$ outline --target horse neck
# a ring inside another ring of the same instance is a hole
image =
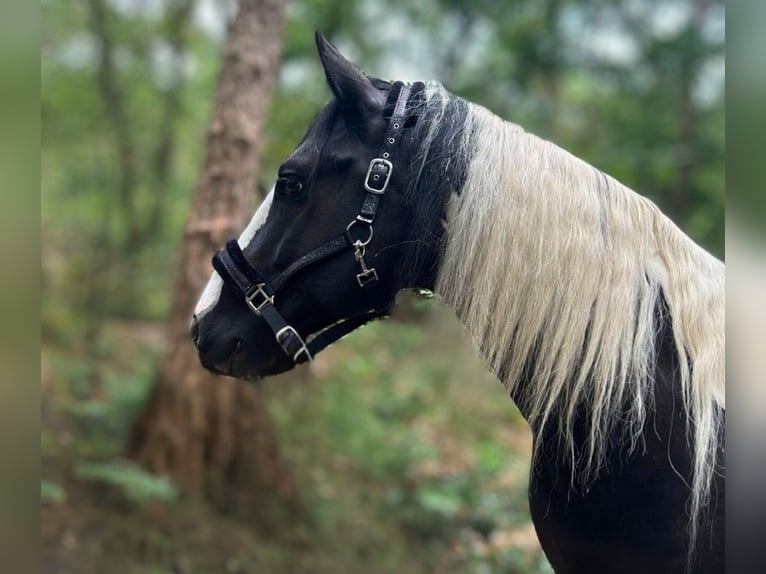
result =
[[[514,396],[534,428],[541,428],[554,418],[566,441],[574,442],[572,429],[578,408],[589,410],[587,466],[597,472],[610,432],[618,419],[632,439],[640,435],[652,395],[658,333],[655,314],[662,293],[672,317],[673,344],[679,358],[679,382],[686,415],[693,421],[697,474],[708,481],[715,437],[714,402],[723,405],[723,264],[693,243],[650,202],[571,154],[498,118],[478,106],[470,106],[466,128],[472,152],[463,188],[449,199],[446,209],[445,246],[434,290],[455,311],[488,364]]]

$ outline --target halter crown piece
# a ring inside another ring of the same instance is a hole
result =
[[[379,156],[371,160],[363,183],[366,194],[360,212],[347,226],[344,232],[295,260],[282,272],[268,280],[246,260],[237,240],[231,240],[213,258],[213,265],[224,281],[242,294],[246,303],[255,315],[265,320],[273,332],[276,340],[287,356],[296,364],[314,360],[313,356],[329,345],[369,321],[387,316],[390,312],[390,305],[378,310],[374,309],[328,326],[304,338],[284,318],[275,305],[276,295],[289,279],[304,268],[350,248],[361,270],[356,275],[356,281],[361,288],[377,283],[379,278],[374,267],[369,267],[365,258],[366,248],[373,236],[373,225],[380,201],[388,186],[393,172],[393,152],[404,129],[409,100],[419,96],[425,86],[421,81],[411,85],[396,81],[391,88],[385,110],[392,110],[384,142]]]

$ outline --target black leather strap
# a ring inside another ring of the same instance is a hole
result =
[[[282,288],[287,281],[300,270],[319,261],[344,250],[348,249],[350,244],[345,234],[336,237],[313,250],[291,263],[286,269],[270,281],[270,285],[275,292]]]
[[[381,151],[377,158],[373,159],[367,174],[364,187],[367,193],[359,214],[371,225],[377,213],[381,197],[385,192],[393,172],[393,152],[399,141],[404,129],[406,117],[407,105],[411,91],[411,86],[402,83],[398,89],[397,98],[393,108]]]
[[[260,284],[265,284],[265,281],[258,271],[247,263],[238,244],[237,240],[231,240],[226,244],[225,249],[215,254],[213,258],[213,266],[219,273],[224,278],[228,277],[246,297],[250,295],[254,286]]]
[[[293,327],[288,324],[273,304],[268,304],[261,310],[261,315],[274,333],[277,341],[287,356],[297,363],[306,361],[310,361],[314,358],[309,351],[304,340]]]

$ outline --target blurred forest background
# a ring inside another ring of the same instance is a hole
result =
[[[42,359],[41,506],[44,573],[70,573],[435,572],[550,573],[529,521],[526,494],[530,448],[527,426],[496,380],[485,372],[451,313],[434,301],[405,297],[402,311],[391,320],[365,327],[324,352],[313,365],[254,386],[215,378],[242,408],[216,411],[226,424],[242,419],[240,442],[202,440],[199,466],[190,470],[170,452],[159,462],[135,446],[137,422],[145,418],[165,350],[183,232],[202,165],[228,24],[237,12],[237,3],[212,0],[42,0]],[[312,36],[317,28],[370,75],[401,80],[437,79],[454,92],[562,146],[657,202],[690,236],[721,258],[724,251],[724,5],[720,0],[422,0],[292,0],[283,15],[281,57],[263,132],[259,132],[260,170],[240,219],[248,217],[328,95]],[[210,429],[191,425],[158,429],[174,446]],[[278,32],[252,40],[279,42]]]

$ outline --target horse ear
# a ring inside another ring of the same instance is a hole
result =
[[[336,97],[342,108],[349,109],[349,108],[367,111],[374,111],[382,108],[385,103],[385,95],[372,85],[371,81],[358,67],[343,56],[334,45],[329,42],[317,30],[315,38],[320,59],[324,68],[327,82]]]

